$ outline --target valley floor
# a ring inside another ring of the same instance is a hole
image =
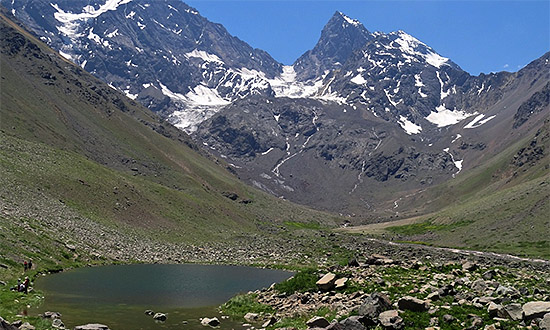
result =
[[[442,329],[467,328],[472,324],[487,325],[500,322],[502,329],[522,328],[531,324],[531,320],[505,318],[504,306],[523,304],[532,301],[548,300],[550,291],[550,262],[489,253],[437,248],[420,245],[395,243],[359,235],[344,234],[322,229],[282,229],[273,234],[242,236],[226,243],[211,243],[198,246],[161,243],[118,234],[112,230],[98,235],[97,250],[91,251],[87,235],[77,242],[63,243],[70,235],[66,232],[21,217],[19,237],[27,246],[26,251],[13,240],[11,248],[2,245],[1,289],[0,316],[12,323],[18,320],[30,322],[39,329],[49,329],[52,320],[18,314],[22,307],[39,304],[43,298],[38,291],[27,295],[8,291],[20,274],[21,265],[13,253],[18,253],[21,258],[32,257],[37,268],[27,274],[32,278],[53,271],[85,266],[118,263],[217,263],[273,267],[300,270],[290,283],[235,298],[221,308],[224,312],[237,318],[244,318],[243,311],[270,310],[256,317],[255,322],[268,321],[273,317],[278,322],[267,326],[271,329],[287,327],[305,328],[307,320],[316,315],[340,321],[344,329],[348,329],[352,321],[364,325],[380,326],[379,313],[368,321],[348,318],[358,313],[358,308],[370,300],[374,292],[384,294],[393,304],[384,309],[396,309],[403,320],[402,327],[413,329],[439,325]],[[330,272],[348,279],[347,284],[340,289],[320,290],[314,283],[323,275]],[[426,308],[411,311],[401,306],[406,295],[421,299]],[[15,212],[4,205],[0,222],[2,228],[9,228],[8,213],[12,218]],[[441,324],[447,315],[452,315],[453,322]],[[448,290],[442,293],[434,300],[437,290]],[[307,278],[303,284],[301,277]]]

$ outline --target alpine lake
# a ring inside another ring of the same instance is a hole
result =
[[[242,321],[224,317],[220,314],[219,306],[237,294],[260,289],[285,280],[292,276],[291,272],[240,266],[183,264],[134,264],[82,268],[50,275],[37,279],[33,286],[45,293],[45,301],[39,308],[28,312],[37,313],[52,311],[62,313],[61,318],[67,329],[71,329],[77,325],[92,323],[106,324],[112,330],[187,329],[191,330],[208,328],[200,324],[200,319],[217,317],[221,323],[218,329],[243,329]],[[152,316],[145,314],[146,309],[166,314],[167,320],[163,322],[155,321]]]

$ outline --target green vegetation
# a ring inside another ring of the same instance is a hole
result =
[[[446,224],[436,224],[431,221],[424,222],[420,223],[416,223],[408,225],[388,227],[387,230],[391,232],[396,234],[407,235],[414,235],[423,234],[432,231],[449,231],[453,229],[469,225],[472,221],[463,220]]]
[[[275,284],[275,289],[283,293],[287,294],[291,294],[295,292],[302,292],[313,291],[317,289],[316,283],[319,278],[317,269],[309,268],[308,269],[302,270],[298,272],[291,278],[283,282]]]
[[[268,329],[287,328],[306,329],[307,327],[306,322],[311,318],[315,316],[323,317],[328,320],[337,319],[336,313],[333,309],[326,307],[321,307],[315,311],[310,315],[303,315],[280,319],[275,325],[268,327]]]
[[[425,212],[433,212],[426,215],[414,218],[409,224],[388,227],[379,231],[374,235],[383,235],[397,241],[412,242],[433,245],[513,254],[517,256],[550,258],[548,222],[547,218],[550,213],[550,177],[547,172],[550,159],[548,148],[543,148],[550,140],[550,126],[545,125],[533,136],[519,141],[477,168],[470,170],[443,184],[427,189],[423,197],[427,202]],[[543,154],[538,154],[528,163],[517,164],[518,150],[522,150],[524,156],[531,149],[543,150]]]
[[[248,313],[267,314],[274,313],[275,311],[271,306],[263,304],[257,303],[257,295],[253,294],[245,294],[243,295],[238,295],[232,298],[221,306],[220,308],[225,314],[233,317],[242,318]]]
[[[290,229],[306,229],[319,230],[321,229],[321,225],[317,223],[313,223],[313,222],[308,223],[293,221],[285,221],[284,224],[286,226]]]

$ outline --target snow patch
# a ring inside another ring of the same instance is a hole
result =
[[[476,116],[472,121],[465,126],[463,127],[466,129],[471,129],[476,128],[486,123],[496,117],[496,115],[493,115],[483,119],[485,116],[484,114],[479,114],[481,115]]]
[[[462,137],[461,134],[457,134],[456,137],[450,142],[453,143],[455,142]]]
[[[350,80],[352,82],[359,85],[365,84],[367,82],[361,74],[357,74],[355,77]]]
[[[116,10],[121,5],[131,2],[133,0],[108,0],[96,10],[95,7],[89,5],[83,8],[81,13],[64,12],[57,4],[49,3],[58,12],[54,13],[54,18],[64,25],[57,27],[60,32],[71,38],[77,37],[76,33],[79,26],[79,21],[83,21],[91,18],[95,18],[106,12]]]
[[[105,35],[108,38],[112,38],[118,35],[118,29],[115,29],[114,31]]]
[[[71,55],[60,50],[59,53],[62,56],[68,60],[72,61],[72,57]]]
[[[435,110],[437,111],[433,111],[425,118],[430,122],[437,125],[439,127],[443,127],[456,124],[464,119],[476,114],[477,113],[470,114],[460,110],[453,111],[448,109],[446,109],[444,105],[439,105]]]
[[[449,150],[451,149],[447,148],[446,148],[442,150],[451,156],[451,160],[452,158],[453,163],[458,170],[457,172],[452,175],[453,179],[458,173],[460,173],[462,169],[463,158],[462,160],[455,160],[453,155]]]
[[[293,66],[283,66],[283,72],[279,76],[272,79],[267,79],[262,74],[262,77],[268,81],[277,97],[302,98],[313,97],[319,90],[322,86],[322,79],[312,82],[298,82],[296,79],[296,73]]]
[[[212,89],[202,85],[197,85],[192,91],[188,92],[185,96],[188,101],[195,104],[211,106],[221,106],[230,104],[230,102],[222,98],[215,89]]]
[[[194,50],[183,55],[188,58],[199,58],[206,62],[213,62],[222,63],[223,65],[223,61],[217,56],[216,55],[207,53],[207,52],[194,49]]]
[[[420,74],[415,74],[415,86],[417,87],[421,87],[425,86],[421,80]]]
[[[266,151],[261,153],[261,155],[266,155],[271,152],[274,148],[270,148]]]
[[[360,21],[351,18],[347,16],[341,12],[339,12],[339,13],[346,22],[354,26],[358,26],[361,25]]]
[[[408,135],[417,134],[421,132],[422,131],[422,127],[413,123],[405,117],[404,116],[400,116],[400,118],[398,122],[399,124],[405,131]]]
[[[440,84],[440,99],[442,100],[447,97],[450,93],[448,89],[447,92],[444,92],[444,84],[440,76],[440,75],[439,71],[436,71],[436,75],[438,80]]]

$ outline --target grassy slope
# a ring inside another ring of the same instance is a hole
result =
[[[550,222],[547,217],[550,212],[550,180],[549,169],[550,157],[548,151],[548,124],[540,130],[539,145],[545,146],[543,158],[520,167],[513,164],[513,159],[520,149],[528,146],[534,137],[520,141],[482,166],[439,186],[431,193],[434,203],[448,206],[437,212],[419,218],[412,224],[387,228],[386,234],[396,234],[398,239],[425,242],[438,245],[512,253],[518,255],[550,257]]]
[[[283,201],[244,185],[217,161],[201,153],[186,135],[170,125],[164,123],[154,114],[68,62],[2,15],[0,21],[1,110],[0,115],[0,232],[0,263],[8,265],[8,269],[0,267],[0,280],[13,279],[14,269],[24,259],[33,258],[42,269],[48,269],[93,262],[90,256],[75,256],[66,243],[85,241],[107,232],[122,243],[143,240],[184,244],[211,242],[230,242],[233,237],[254,234],[269,235],[269,230],[275,230],[286,221],[319,223],[326,227],[334,224],[334,217]],[[224,196],[226,192],[236,193],[239,197],[234,201]],[[80,227],[83,237],[75,236]]]

